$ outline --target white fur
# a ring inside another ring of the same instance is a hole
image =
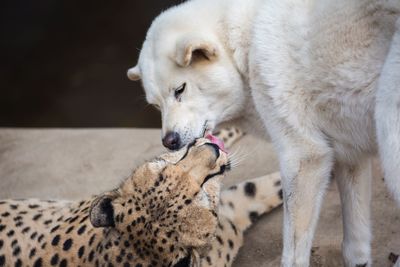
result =
[[[392,41],[392,45],[382,72],[379,84],[379,89],[377,93],[376,115],[377,133],[380,151],[385,173],[385,178],[389,188],[392,192],[398,202],[400,202],[400,183],[399,179],[400,169],[399,159],[398,155],[400,155],[400,18],[397,22],[397,30]]]
[[[209,130],[228,120],[254,118],[252,128],[256,128],[257,116],[267,130],[279,154],[284,194],[284,247],[281,266],[308,266],[311,246],[322,200],[331,172],[336,176],[341,193],[344,227],[343,257],[346,266],[371,265],[370,252],[370,157],[380,150],[388,186],[400,203],[400,165],[397,161],[400,156],[400,30],[394,24],[400,15],[400,2],[395,0],[192,0],[163,12],[152,24],[142,48],[138,64],[127,73],[132,80],[142,79],[148,102],[160,106],[163,122],[163,133],[176,130],[181,136],[184,145],[201,135],[204,124]],[[187,88],[179,99],[174,98],[174,89],[187,83]]]

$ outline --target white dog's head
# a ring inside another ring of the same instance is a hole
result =
[[[220,123],[237,117],[243,110],[245,95],[243,79],[233,62],[231,54],[221,40],[218,30],[214,29],[217,24],[213,11],[208,10],[209,14],[199,14],[202,10],[182,4],[163,13],[155,20],[150,28],[140,53],[138,64],[134,67],[128,70],[128,77],[132,80],[142,80],[148,102],[158,108],[162,114],[162,133],[164,146],[172,150],[177,150],[197,138],[203,136],[206,131],[210,131]]]

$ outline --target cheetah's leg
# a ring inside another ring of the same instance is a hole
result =
[[[210,266],[217,267],[223,266],[230,267],[239,250],[243,243],[243,233],[252,223],[257,216],[267,212],[278,206],[282,203],[281,194],[280,176],[278,172],[272,174],[249,180],[228,188],[221,193],[221,202],[219,208],[219,222],[214,242],[212,242],[208,255],[201,259],[200,267]]]
[[[219,210],[219,214],[226,217],[233,222],[240,231],[246,230],[258,216],[270,211],[282,204],[282,200],[281,177],[278,171],[269,175],[262,176],[254,179],[248,180],[233,186],[221,192],[221,200]]]
[[[226,217],[236,225],[240,231],[243,231],[249,227],[257,216],[267,212],[278,206],[282,203],[281,178],[279,172],[277,172],[272,174],[246,181],[234,186],[229,189],[222,192],[221,197],[220,214]],[[213,134],[225,142],[225,147],[229,148],[245,134],[241,130],[235,127],[226,127]]]

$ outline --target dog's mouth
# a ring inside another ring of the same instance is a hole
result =
[[[212,130],[209,124],[207,119],[204,123],[203,128],[203,137],[207,139],[213,143],[214,144],[218,146],[220,150],[227,154],[228,154],[228,152],[225,148],[224,142],[220,139],[212,134]],[[229,160],[229,157],[228,160],[227,164],[223,166],[223,172],[232,170],[230,158]]]
[[[226,164],[222,165],[221,166],[217,172],[210,174],[206,177],[201,185],[201,187],[211,179],[219,175],[224,175],[226,171],[230,171],[231,169],[231,163],[228,157],[228,160]],[[215,145],[223,152],[227,154],[229,153],[225,150],[225,147],[224,142],[217,137],[211,134],[207,134],[205,138]]]
[[[204,137],[213,143],[214,144],[218,146],[220,150],[226,153],[228,152],[225,149],[224,142],[215,136],[211,134],[208,134]]]

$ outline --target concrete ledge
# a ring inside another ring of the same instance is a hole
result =
[[[160,145],[160,130],[116,129],[84,129],[80,130],[60,129],[0,129],[0,198],[24,198],[33,197],[45,199],[80,199],[113,188],[137,166],[165,150]],[[400,213],[385,188],[378,167],[374,171],[375,177],[373,185],[373,214],[374,236],[373,248],[374,266],[388,266],[387,257],[391,251],[400,253]],[[245,238],[245,245],[235,263],[235,267],[279,266],[282,243],[281,234],[282,215],[281,208],[265,216],[249,231]],[[335,185],[332,185],[327,192],[314,244],[313,266],[341,266],[340,245],[342,237],[341,226],[340,203]],[[278,163],[270,143],[246,135],[231,151],[239,151],[243,159],[241,166],[233,170],[224,182],[228,185],[233,184],[239,181],[273,172],[278,169]]]

